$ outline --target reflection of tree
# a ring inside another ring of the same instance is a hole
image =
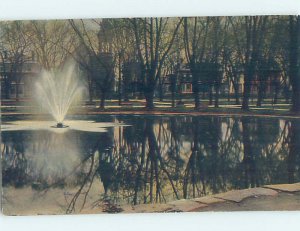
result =
[[[1,134],[3,143],[2,155],[3,177],[3,186],[11,185],[18,187],[31,186],[33,190],[37,190],[37,196],[45,196],[49,189],[59,187],[63,187],[68,186],[79,187],[70,200],[66,197],[67,205],[67,213],[75,212],[79,200],[80,210],[84,207],[95,176],[98,172],[96,171],[98,166],[95,162],[98,153],[102,153],[108,146],[112,144],[112,139],[108,142],[109,133],[95,133],[75,132],[60,134],[56,134],[46,131],[34,131],[34,132],[20,131],[16,132],[4,132]],[[77,157],[79,162],[74,163],[72,159],[67,159],[68,163],[62,163],[62,155],[68,158]],[[73,141],[73,145],[79,147],[71,147],[69,141]],[[72,154],[65,153],[66,151],[73,152],[77,152]],[[70,165],[66,168],[64,164]]]
[[[242,125],[242,137],[244,152],[244,156],[242,162],[242,170],[244,185],[244,187],[256,187],[261,185],[265,183],[266,177],[267,172],[271,162],[268,162],[268,158],[272,157],[272,153],[270,153],[271,150],[274,151],[274,146],[280,138],[279,120],[250,118],[246,117],[242,117],[241,121]]]
[[[68,204],[68,206],[66,210],[66,213],[73,213],[71,212],[75,211],[75,206],[78,199],[81,194],[84,194],[84,197],[82,205],[80,211],[82,210],[86,202],[87,197],[90,190],[96,173],[93,173],[93,170],[95,162],[95,157],[93,154],[91,157],[91,163],[88,172],[84,178],[84,179],[78,190],[75,194],[71,200]],[[89,184],[87,190],[84,192],[82,192],[86,184]]]
[[[199,176],[202,175],[201,172],[202,168],[201,163],[201,159],[203,159],[203,155],[200,149],[200,143],[201,141],[199,140],[200,136],[200,128],[201,130],[199,118],[195,117],[194,117],[192,121],[194,125],[194,129],[193,136],[194,134],[194,139],[191,146],[191,154],[189,158],[185,172],[185,174],[183,184],[183,194],[184,198],[187,198],[188,190],[189,176],[191,177],[191,181],[190,179],[192,185],[193,197],[195,197],[195,189],[197,185],[196,179],[196,170],[198,170],[199,171],[197,175]],[[198,168],[196,169],[196,164],[198,164]],[[198,191],[199,193],[199,189],[197,187]]]
[[[281,145],[286,134],[285,126],[281,129],[279,126],[279,120],[252,119],[244,117],[242,119],[234,118],[203,117],[203,118],[195,117],[191,122],[191,134],[193,134],[193,139],[191,142],[191,153],[188,160],[184,174],[183,193],[185,198],[205,195],[208,193],[216,193],[229,190],[233,188],[242,188],[253,187],[268,183],[277,179],[282,179],[283,177],[279,163],[281,163],[278,153],[282,149]]]
[[[289,133],[289,151],[287,159],[288,183],[294,183],[296,178],[295,176],[297,168],[299,168],[300,152],[300,125],[299,121],[295,120],[292,120],[290,124]]]
[[[169,183],[176,198],[179,198],[176,187],[174,184],[174,175],[173,164],[178,162],[174,161],[166,155],[173,155],[173,149],[166,146],[170,143],[165,140],[174,139],[173,137],[169,137],[169,132],[161,118],[157,121],[153,118],[148,118],[146,119],[137,119],[133,126],[124,128],[119,135],[124,140],[116,142],[120,145],[116,151],[115,155],[119,155],[118,150],[124,157],[120,157],[122,166],[117,167],[118,170],[125,170],[125,174],[117,173],[120,177],[118,182],[120,187],[130,192],[127,194],[131,195],[130,190],[133,194],[132,201],[134,204],[138,204],[142,195],[144,203],[150,202],[150,203],[162,201],[166,201],[163,192],[163,188],[166,184],[165,180]]]
[[[99,176],[103,184],[106,196],[106,194],[111,181],[116,180],[110,177],[115,173],[114,168],[107,168],[107,166],[110,166],[108,162],[108,157],[111,157],[111,152],[109,152],[112,143],[111,130],[106,133],[101,133],[96,135],[89,134],[88,136],[94,141],[86,140],[88,143],[82,142],[83,147],[87,148],[82,150],[85,157],[77,168],[81,167],[81,171],[79,176],[77,176],[77,184],[79,187],[72,197],[69,203],[66,198],[68,205],[65,213],[71,213],[76,211],[76,205],[80,200],[81,204],[79,211],[83,209],[86,203],[88,195],[90,191],[96,176]],[[98,164],[95,162],[98,158]],[[83,170],[87,168],[87,171]]]
[[[250,129],[251,124],[248,118],[244,117],[242,119],[242,129],[243,129],[242,133],[244,150],[244,155],[242,163],[243,163],[244,169],[244,179],[245,183],[244,187],[249,187],[249,180],[250,182],[250,186],[255,187],[256,183],[257,183],[256,178],[256,156],[257,154],[253,152],[250,130],[251,128]]]
[[[236,188],[254,187],[269,182],[280,174],[280,159],[277,154],[282,148],[286,131],[285,127],[280,128],[278,120],[265,121],[261,119],[206,117],[191,117],[187,118],[173,117],[166,119],[162,117],[133,118],[119,117],[124,122],[133,126],[118,128],[114,143],[114,148],[111,150],[107,149],[102,156],[98,170],[105,189],[105,194],[116,201],[125,200],[134,204],[143,203],[154,203],[169,200],[171,194],[175,198],[185,198],[201,196],[210,193],[216,193]],[[274,172],[273,166],[277,167]]]
[[[3,186],[10,185],[17,187],[21,187],[25,185],[29,179],[26,171],[27,167],[27,160],[24,151],[24,143],[21,141],[24,140],[23,133],[13,132],[11,136],[4,132],[2,134],[3,149],[2,152],[2,178]]]
[[[160,167],[161,171],[166,174],[168,180],[172,187],[174,193],[177,199],[179,199],[178,195],[177,190],[174,185],[174,183],[171,175],[168,169],[168,165],[162,157],[161,148],[158,144],[156,137],[154,133],[154,125],[153,120],[149,120],[146,124],[146,128],[145,132],[146,132],[148,138],[149,148],[149,155],[151,163],[151,184],[150,186],[152,190],[153,180],[153,168],[155,169],[156,183],[156,201],[157,203],[158,199],[159,196],[163,196],[161,190],[161,183],[160,183],[158,174],[159,174],[158,168]],[[152,195],[150,192],[150,200],[151,204],[153,202]]]
[[[209,192],[216,193],[224,189],[224,185],[227,173],[228,175],[227,169],[225,152],[221,153],[222,150],[227,138],[225,134],[224,142],[222,139],[222,120],[218,117],[207,117],[203,118],[199,117],[193,117],[191,125],[192,125],[193,138],[191,146],[191,154],[189,157],[184,174],[183,189],[183,194],[184,198],[202,196],[200,195],[205,195]],[[227,129],[229,129],[228,125]]]
[[[244,117],[240,118],[210,117],[138,117],[118,116],[116,119],[132,126],[110,128],[104,133],[98,133],[76,132],[64,134],[65,138],[64,143],[70,152],[80,153],[78,161],[74,164],[67,160],[69,167],[65,168],[57,158],[56,162],[49,162],[45,155],[41,155],[42,161],[40,165],[35,165],[34,158],[39,154],[54,151],[53,144],[63,137],[57,134],[52,137],[47,131],[38,131],[36,135],[29,132],[2,132],[2,149],[3,185],[17,187],[29,185],[35,190],[46,193],[50,188],[61,187],[72,192],[65,195],[67,213],[77,212],[84,208],[87,203],[90,193],[99,190],[99,200],[95,201],[94,206],[102,204],[107,212],[119,212],[118,203],[158,203],[176,199],[197,197],[213,193],[217,193],[237,188],[255,187],[265,184],[275,183],[294,182],[299,179],[298,171],[300,160],[299,156],[300,148],[298,144],[300,132],[300,126],[297,120],[287,121],[268,118],[268,119]],[[56,172],[48,172],[41,174],[42,170],[46,168],[45,163],[58,167]],[[92,187],[96,179],[100,179],[104,189]],[[76,144],[76,148],[69,147],[67,139]]]

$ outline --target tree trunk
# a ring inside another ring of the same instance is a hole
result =
[[[289,88],[290,90],[290,85],[286,79],[288,78],[286,76],[285,79],[283,83],[284,84],[283,87],[283,92],[286,104],[287,103],[291,102],[290,101],[290,92]]]
[[[122,85],[121,74],[119,73],[118,88],[118,104],[121,105],[122,101]],[[119,71],[120,73],[121,69],[121,67]]]
[[[194,98],[195,106],[195,110],[199,110],[200,108],[200,101],[199,92],[197,91],[195,92],[194,93]]]
[[[175,74],[174,77],[172,74],[171,79],[171,96],[172,104],[172,108],[175,108],[176,106],[176,78]]]
[[[255,70],[249,70],[248,73],[245,74],[244,81],[244,90],[243,95],[242,110],[247,111],[249,110],[249,103],[251,88],[251,84],[253,77],[253,71]],[[252,67],[249,68],[252,69]]]
[[[5,98],[8,99],[10,98],[10,84],[9,79],[6,75],[4,83],[5,87]]]
[[[15,84],[16,90],[15,88],[16,92],[16,101],[19,101],[19,84],[17,80],[16,82],[16,86]]]
[[[147,91],[143,94],[145,94],[146,104],[146,109],[151,110],[155,109],[154,108],[154,90],[150,90],[148,91]]]
[[[128,86],[129,84],[129,82],[125,83],[124,82],[123,88],[123,92],[124,102],[129,102],[129,95],[130,87]],[[135,96],[134,94],[135,97],[137,90],[135,90],[134,92]]]
[[[238,88],[239,87],[235,88],[234,92],[235,98],[235,104],[238,105],[240,104],[239,96],[239,92]]]
[[[273,104],[277,104],[278,102],[278,97],[280,89],[280,83],[277,76],[274,78],[276,78],[274,83],[275,87],[274,85],[275,90],[274,88],[275,91],[274,94]]]
[[[210,86],[209,91],[209,105],[212,105],[213,103],[213,88],[214,87]]]
[[[266,82],[268,78],[268,74],[266,73],[261,73],[258,77],[258,90],[257,101],[256,105],[259,107],[261,106],[264,98],[265,98],[266,94],[267,84]]]
[[[159,91],[159,101],[161,101],[162,102],[164,97],[162,84],[160,82]]]
[[[240,104],[239,95],[239,84],[235,81],[234,81],[232,76],[230,74],[229,77],[230,75],[230,80],[232,84],[234,92],[235,102],[236,105],[239,105]],[[237,79],[237,75],[235,73],[235,79]]]
[[[248,111],[249,109],[249,104],[250,92],[251,84],[247,81],[245,81],[244,84],[243,100],[242,105],[242,110]]]
[[[93,96],[94,98],[93,91],[93,81],[91,75],[92,74],[88,74],[87,76],[88,88],[89,99],[89,103],[92,103],[93,101]]]
[[[259,87],[258,93],[256,106],[259,107],[261,107],[263,98],[263,93],[261,87]]]
[[[92,103],[93,101],[93,90],[92,83],[89,83],[88,90],[89,88],[89,103]]]
[[[215,92],[216,90],[215,97],[215,106],[214,104],[215,108],[217,108],[219,107],[219,97],[220,89],[220,85],[218,82],[215,86]]]
[[[200,93],[198,79],[196,75],[198,74],[196,73],[191,74],[193,75],[192,87],[193,91],[194,99],[195,108],[193,109],[198,110],[200,109],[200,97],[199,95]]]
[[[258,86],[258,89],[257,102],[256,106],[261,107],[264,96],[264,93],[266,89],[264,85],[264,83],[260,82]]]
[[[175,108],[176,106],[175,95],[175,91],[172,90],[171,95],[172,104],[172,108]]]
[[[121,57],[122,55],[120,51],[119,56],[119,60],[118,64],[119,62],[118,69],[119,73],[118,80],[118,104],[121,105],[122,101],[122,72]]]
[[[103,91],[101,93],[100,105],[100,109],[103,110],[105,109],[105,103],[106,93],[107,92]]]

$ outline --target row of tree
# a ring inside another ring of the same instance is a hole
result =
[[[8,59],[14,65],[10,66],[11,75],[15,74],[33,51],[36,59],[44,69],[58,68],[63,65],[68,58],[72,57],[79,65],[85,74],[91,102],[93,98],[93,86],[96,85],[101,97],[101,105],[103,109],[105,100],[112,90],[112,86],[115,81],[119,83],[118,88],[120,103],[122,99],[122,85],[126,86],[130,80],[122,75],[124,63],[139,63],[139,72],[140,90],[143,94],[148,109],[153,109],[155,92],[159,89],[164,82],[164,77],[168,74],[176,73],[182,63],[186,64],[192,76],[192,86],[195,109],[199,109],[201,105],[201,84],[207,84],[211,97],[214,91],[215,106],[218,106],[218,102],[221,83],[230,84],[233,88],[236,103],[240,104],[240,95],[242,95],[242,110],[249,110],[249,102],[254,81],[258,83],[257,105],[260,106],[262,101],[265,97],[265,81],[270,77],[269,70],[280,70],[280,82],[275,86],[274,100],[276,104],[279,93],[292,102],[291,111],[300,113],[300,91],[299,54],[300,16],[244,16],[239,17],[139,18],[88,20],[40,21],[26,21],[2,22],[1,27],[1,57],[3,62]],[[207,75],[199,74],[203,68],[203,63],[210,63],[212,71]],[[243,75],[243,92],[240,92],[239,84]],[[219,69],[223,74],[217,74]]]

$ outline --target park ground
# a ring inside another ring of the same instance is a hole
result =
[[[172,108],[172,104],[170,100],[158,101],[159,100],[154,101],[155,108],[152,110],[147,110],[145,107],[145,100],[141,100],[135,99],[128,102],[123,102],[119,104],[118,100],[107,100],[106,102],[105,109],[99,109],[100,100],[94,100],[92,105],[86,102],[82,102],[81,106],[74,107],[71,109],[69,114],[85,115],[102,114],[134,114],[167,115],[169,114],[174,115],[221,115],[219,116],[228,115],[242,115],[249,116],[253,115],[260,116],[275,116],[295,118],[300,118],[300,115],[296,114],[290,112],[291,104],[281,100],[276,104],[272,104],[271,100],[267,100],[259,107],[256,106],[255,100],[250,101],[250,111],[242,111],[240,104],[235,104],[233,100],[229,101],[226,99],[220,99],[219,106],[217,108],[209,104],[208,100],[202,100],[202,107],[198,110],[194,110],[194,104],[192,100],[185,100],[183,105],[178,105],[174,108]],[[41,108],[39,108],[30,100],[21,100],[17,102],[14,100],[1,100],[1,115],[17,115],[36,114],[41,112]]]

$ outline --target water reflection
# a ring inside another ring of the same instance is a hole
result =
[[[46,199],[51,189],[59,189],[59,194],[64,199],[59,200],[59,205],[64,212],[71,213],[100,206],[105,212],[117,212],[122,210],[115,205],[122,204],[161,203],[176,199],[197,197],[237,189],[261,186],[265,184],[284,183],[291,183],[299,181],[300,147],[300,120],[285,120],[273,118],[231,117],[143,116],[119,116],[113,117],[97,118],[102,121],[127,124],[132,126],[114,127],[107,128],[106,132],[97,133],[71,130],[61,134],[54,133],[50,131],[7,131],[2,133],[2,144],[1,149],[2,157],[4,196],[8,198],[13,190],[31,188],[31,193],[42,192],[45,198],[41,202],[40,207],[47,207],[50,202]],[[8,200],[3,204],[13,211],[18,211],[17,205],[13,206]]]

